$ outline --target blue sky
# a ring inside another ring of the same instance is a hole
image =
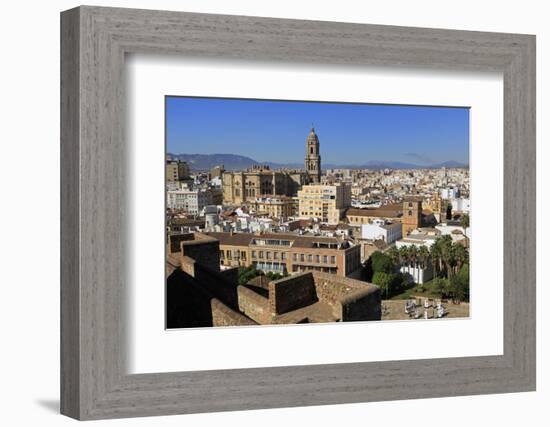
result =
[[[452,160],[467,164],[469,156],[469,108],[457,108],[367,104],[324,103],[308,102],[177,97],[166,97],[167,152],[178,154],[237,154],[247,156],[260,162],[267,161],[279,163],[301,163],[305,154],[305,141],[313,123],[320,142],[322,162],[334,164],[361,164],[370,161],[396,161],[426,165]]]

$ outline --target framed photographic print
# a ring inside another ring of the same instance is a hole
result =
[[[62,64],[61,71],[62,169],[61,412],[76,419],[98,419],[535,390],[535,36],[474,32],[94,7],[84,6],[61,13]]]

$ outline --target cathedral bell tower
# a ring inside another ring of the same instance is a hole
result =
[[[317,136],[313,127],[312,127],[310,132],[307,138],[306,145],[305,168],[309,185],[310,184],[319,184],[321,181],[321,157],[319,153],[319,140]]]

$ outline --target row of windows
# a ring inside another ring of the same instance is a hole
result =
[[[335,267],[323,267],[307,266],[303,266],[293,265],[293,267],[292,271],[295,272],[302,272],[314,270],[315,271],[320,271],[322,272],[336,274],[337,272],[337,268]]]
[[[290,241],[288,240],[272,239],[253,239],[251,243],[255,245],[259,245],[284,246],[290,246]]]
[[[279,260],[286,261],[287,257],[287,256],[286,252],[280,252],[260,251],[252,250],[251,253],[251,257],[254,259],[258,258],[261,259],[265,259],[269,260],[273,259],[274,260]]]
[[[322,264],[327,264],[336,265],[336,256],[332,256],[315,254],[299,254],[293,253],[293,262],[302,262]],[[260,259],[280,261],[287,261],[287,252],[281,252],[261,251],[251,250],[251,259]],[[246,261],[246,252],[242,251],[220,250],[220,258],[223,260],[239,260]]]
[[[239,260],[246,261],[247,257],[246,251],[230,250],[220,250],[220,259],[222,260],[226,259],[227,260]]]
[[[300,261],[301,262],[306,262],[306,258],[308,263],[312,263],[314,262],[320,264],[322,260],[323,265],[324,264],[328,264],[329,260],[329,256],[325,255],[322,256],[317,254],[316,255],[308,254],[298,254],[294,253],[293,256],[293,261],[296,262]],[[336,256],[330,256],[330,264],[336,264]]]

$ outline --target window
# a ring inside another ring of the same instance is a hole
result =
[[[287,253],[283,252],[281,254],[281,258],[284,262],[286,259],[286,254]]]
[[[310,263],[313,261],[313,258],[311,254],[308,254],[307,258]]]
[[[264,253],[263,251],[259,251],[259,258],[262,259],[264,258]]]
[[[267,260],[271,260],[271,252],[266,252],[266,258]]]
[[[295,252],[293,255],[293,261],[297,261],[297,255]]]
[[[304,254],[300,254],[300,261],[303,262],[304,262],[305,259]]]
[[[335,256],[331,256],[331,264],[336,264],[336,258]]]
[[[254,250],[252,250],[251,253],[252,258],[256,258],[256,251]]]
[[[408,212],[409,217],[410,216],[412,216],[412,212],[410,209]]]
[[[323,263],[326,264],[328,263],[328,257],[327,255],[323,255]]]
[[[320,255],[316,255],[315,259],[316,257],[316,263],[320,263]]]

